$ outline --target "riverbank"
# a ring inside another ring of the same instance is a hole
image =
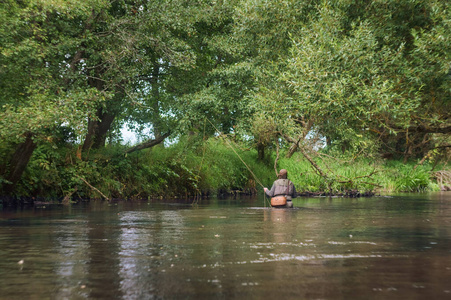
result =
[[[236,148],[236,153],[220,139],[210,139],[204,143],[194,144],[180,142],[169,147],[156,148],[127,155],[123,153],[123,146],[110,147],[100,152],[92,152],[87,160],[77,158],[76,146],[59,149],[58,155],[50,155],[51,151],[44,148],[37,148],[13,195],[0,194],[8,199],[32,199],[42,198],[67,203],[84,199],[174,199],[179,198],[192,199],[223,194],[254,194],[260,192],[264,186],[270,187],[276,178],[275,165],[278,170],[283,168],[288,170],[288,176],[293,182],[300,195],[322,195],[352,197],[370,195],[380,192],[414,192],[437,191],[451,185],[451,173],[446,165],[441,165],[431,161],[412,160],[405,163],[399,160],[386,160],[371,156],[355,158],[344,155],[336,156],[325,153],[315,152],[311,159],[315,161],[316,167],[300,153],[296,153],[290,158],[286,158],[283,152],[278,154],[269,152],[263,160],[258,160],[258,151]]]

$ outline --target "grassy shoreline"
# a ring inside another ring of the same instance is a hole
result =
[[[256,150],[241,149],[237,147],[234,152],[222,139],[210,139],[201,143],[181,142],[166,148],[159,147],[127,155],[123,154],[124,145],[111,146],[100,152],[91,154],[90,159],[85,161],[76,158],[76,147],[62,149],[56,154],[41,147],[36,150],[14,196],[19,197],[37,197],[68,200],[73,199],[160,199],[205,197],[219,193],[227,194],[232,191],[247,194],[260,193],[263,186],[270,187],[276,178],[274,163],[276,159],[275,153],[268,154],[263,161],[258,161]],[[277,164],[277,169],[287,169],[289,178],[293,181],[299,193],[326,193],[334,195],[345,195],[351,191],[362,194],[382,193],[439,191],[440,187],[436,175],[438,170],[448,170],[446,165],[435,166],[427,161],[420,165],[414,160],[405,164],[401,161],[370,158],[349,159],[345,156],[335,157],[321,153],[313,158],[325,175],[321,177],[300,152],[287,159],[281,151]]]

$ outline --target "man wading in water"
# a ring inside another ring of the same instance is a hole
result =
[[[287,170],[281,169],[278,175],[278,179],[273,183],[271,190],[269,190],[264,186],[264,191],[271,199],[271,206],[276,207],[281,207],[292,208],[293,206],[292,202],[292,198],[295,198],[297,194],[294,185],[287,177]]]

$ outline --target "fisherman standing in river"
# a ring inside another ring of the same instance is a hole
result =
[[[273,183],[271,190],[268,190],[268,188],[264,187],[264,191],[271,199],[271,206],[276,207],[293,208],[292,199],[297,196],[296,190],[293,183],[287,178],[287,170],[281,169],[278,175],[278,179]]]

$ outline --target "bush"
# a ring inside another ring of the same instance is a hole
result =
[[[40,145],[35,151],[23,176],[17,187],[16,193],[21,196],[37,196],[59,198],[69,195],[80,198],[100,198],[104,197],[94,187],[109,198],[119,198],[188,197],[220,191],[239,190],[250,192],[261,191],[261,185],[270,188],[276,177],[273,164],[275,157],[273,152],[268,158],[268,162],[257,161],[257,150],[243,150],[237,145],[216,137],[201,141],[183,139],[167,147],[159,146],[125,155],[125,146],[117,145],[110,145],[100,150],[91,151],[89,160],[84,161],[77,158],[77,145],[61,145],[57,146],[50,144]],[[288,175],[295,185],[298,192],[308,191],[312,192],[329,191],[330,187],[335,194],[351,190],[368,191],[376,188],[388,192],[416,192],[438,189],[437,184],[432,183],[430,174],[431,166],[426,163],[415,168],[415,163],[404,164],[398,161],[375,161],[369,158],[354,159],[343,157],[336,159],[326,155],[314,157],[317,164],[327,174],[327,178],[320,177],[301,153],[296,153],[288,160],[283,153],[279,153],[278,170],[283,168],[288,170]]]

